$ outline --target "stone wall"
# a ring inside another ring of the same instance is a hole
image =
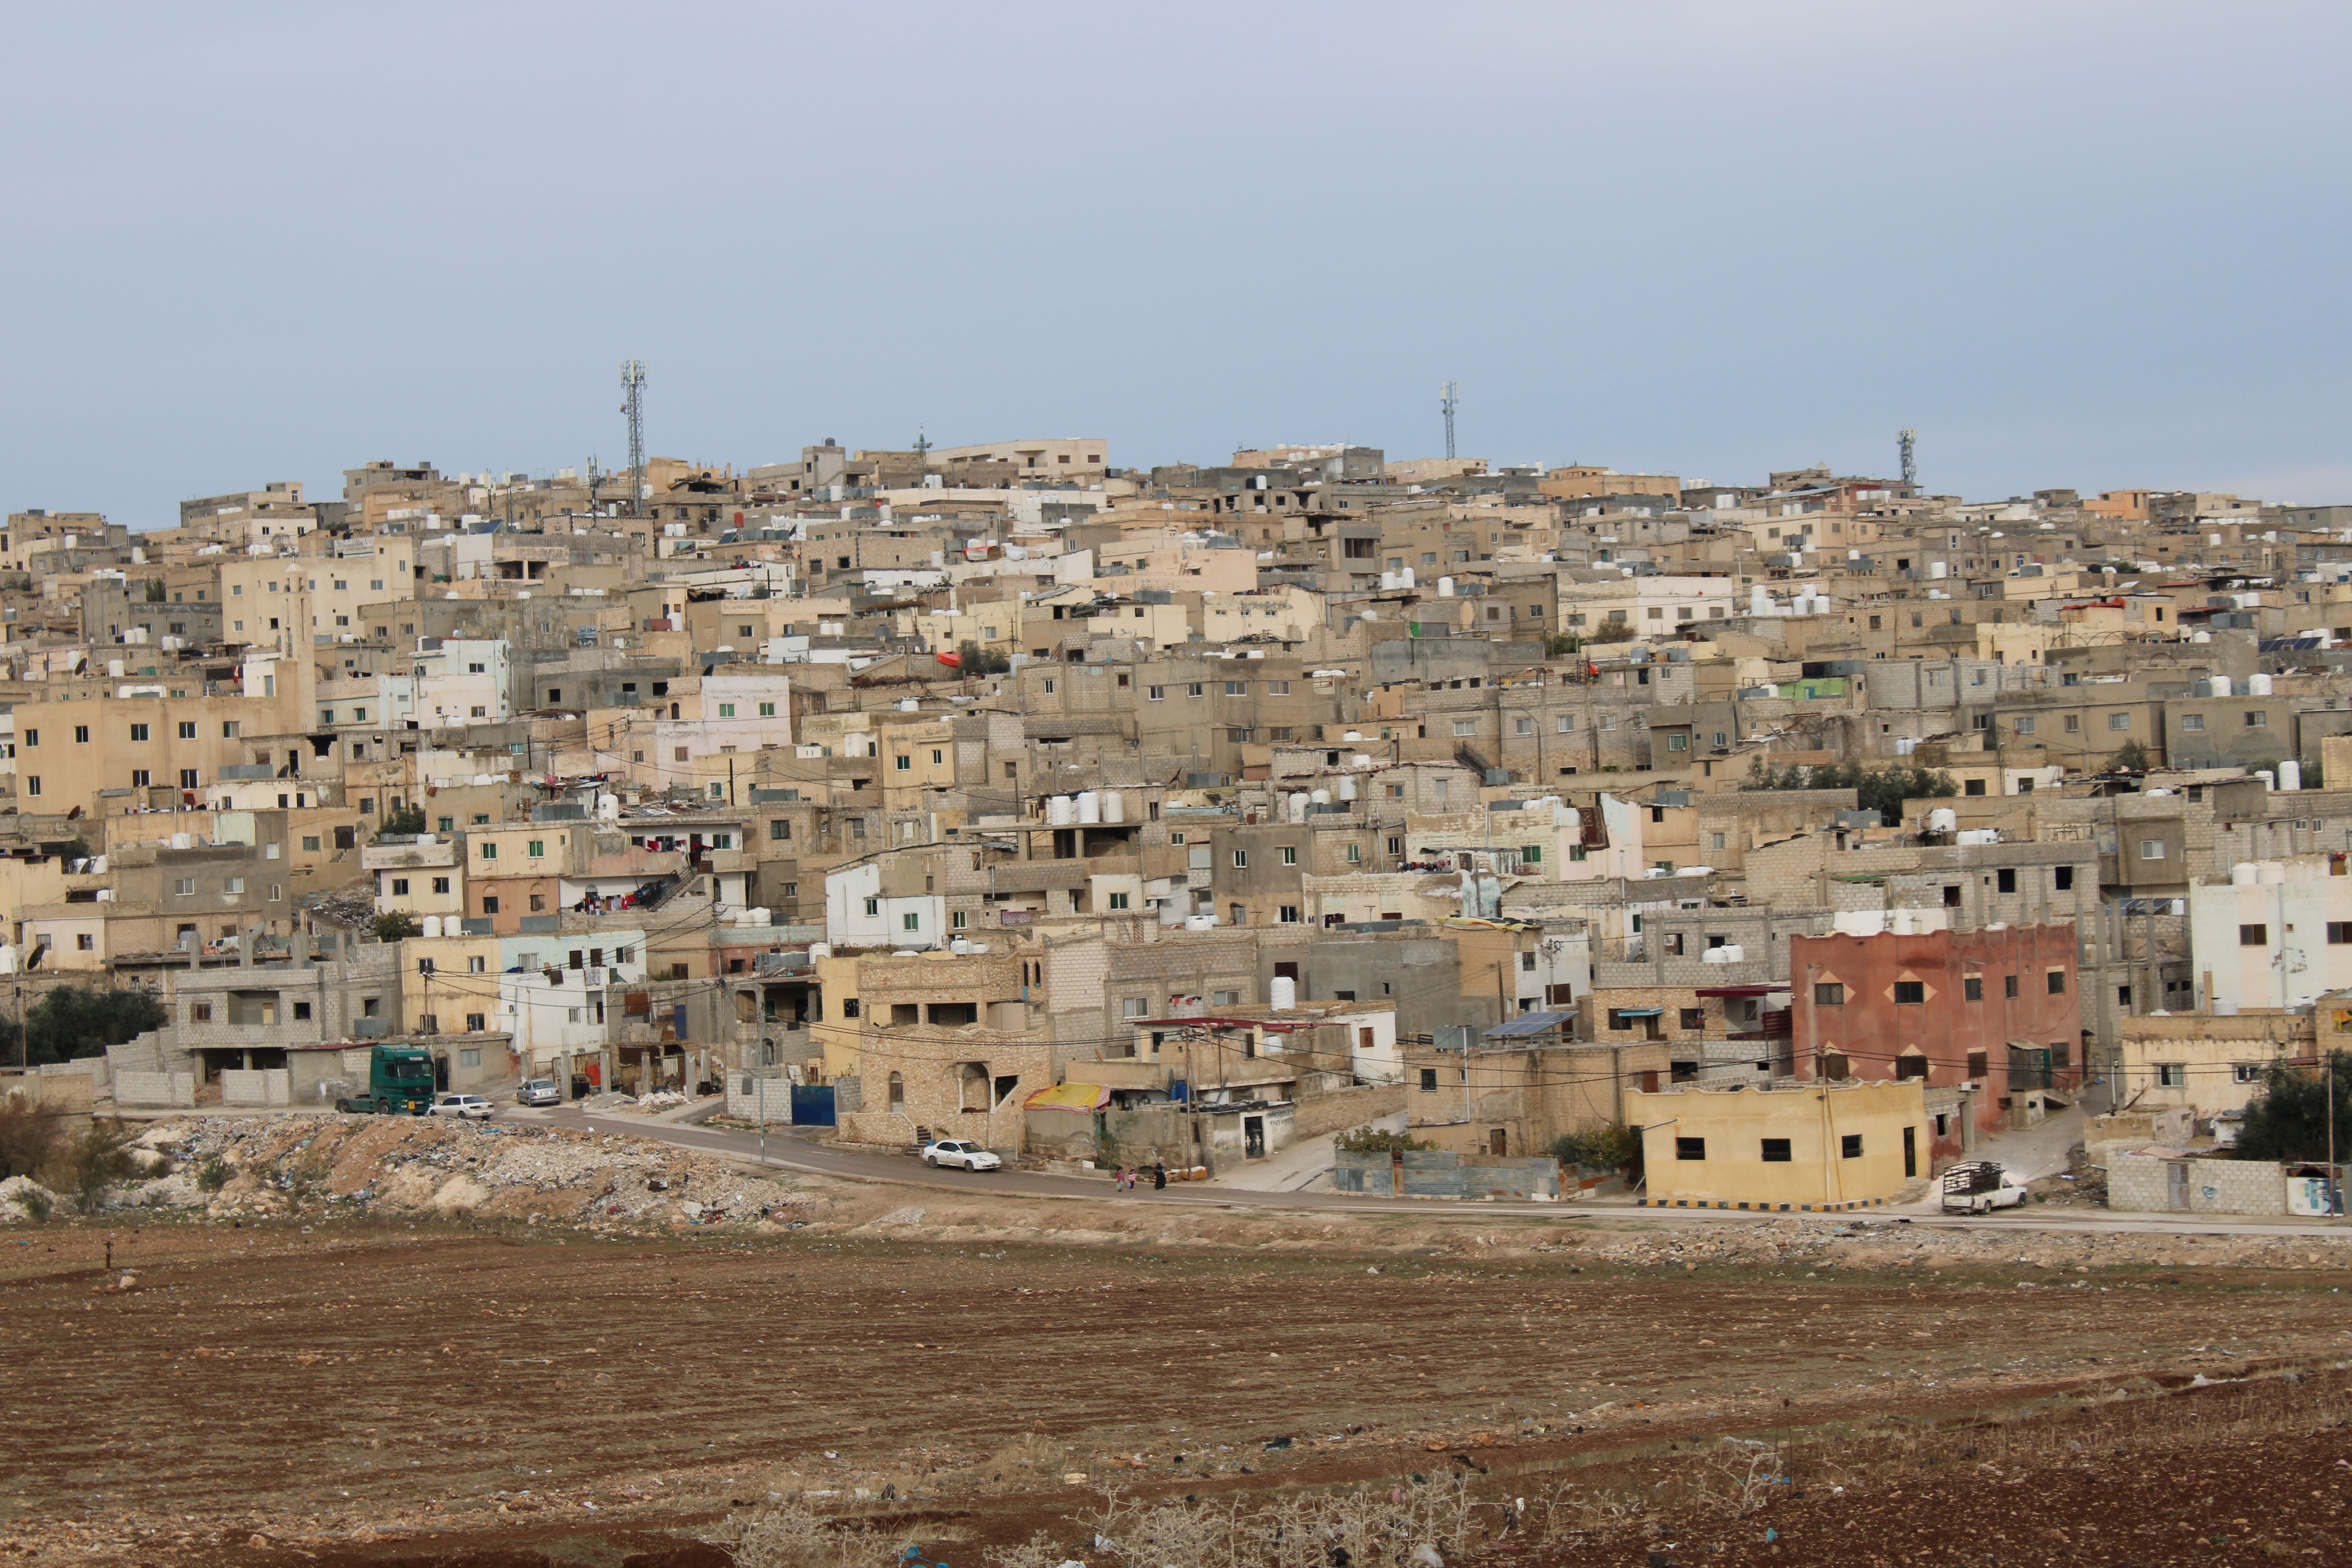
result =
[[[116,1071],[116,1101],[122,1106],[194,1108],[195,1094],[195,1075],[187,1072]]]
[[[1359,1126],[1404,1112],[1406,1089],[1402,1082],[1384,1085],[1368,1085],[1301,1099],[1296,1102],[1294,1134],[1301,1140]]]
[[[2275,1163],[2204,1159],[2176,1161],[2154,1155],[2116,1154],[2108,1163],[2108,1205],[2111,1210],[2132,1212],[2182,1212],[2209,1215],[2282,1215],[2286,1213],[2286,1185],[2284,1168]],[[2184,1164],[2189,1172],[2186,1211],[2174,1208],[2170,1165]]]
[[[221,1075],[223,1106],[285,1106],[290,1101],[290,1076],[288,1068],[271,1069],[224,1069]]]

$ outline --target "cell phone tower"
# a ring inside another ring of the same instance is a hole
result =
[[[1916,486],[1916,444],[1917,434],[1916,428],[1905,427],[1898,432],[1898,445],[1901,479],[1907,486]]]
[[[628,495],[628,516],[639,516],[644,481],[644,452],[642,428],[642,396],[646,380],[646,367],[641,360],[631,359],[621,362],[619,374],[625,399],[620,410],[627,419],[630,484]]]
[[[1441,384],[1441,405],[1444,427],[1445,456],[1449,460],[1456,457],[1455,436],[1455,414],[1458,404],[1456,382],[1448,381]]]

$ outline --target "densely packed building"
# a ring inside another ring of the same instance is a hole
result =
[[[1633,1096],[1822,1079],[1917,1083],[1906,1177],[2084,1089],[2174,1070],[2126,1054],[2133,1019],[2294,1009],[2352,980],[2351,790],[2352,549],[2352,510],[2156,489],[1968,500],[1815,468],[1736,484],[1297,445],[1141,472],[1091,438],[851,451],[828,439],[789,462],[736,468],[655,458],[636,482],[367,463],[330,500],[287,482],[184,503],[176,527],[137,531],[89,513],[16,512],[0,540],[7,951],[16,983],[152,986],[169,1022],[111,1053],[111,1076],[173,1102],[335,1099],[383,1040],[429,1048],[441,1088],[481,1093],[546,1077],[569,1099],[672,1086],[792,1102],[866,1144],[950,1134],[1034,1155],[1109,1146],[1212,1164],[1388,1116],[1444,1148],[1507,1158],[1632,1115]],[[2227,1049],[2196,1071],[2245,1083]]]

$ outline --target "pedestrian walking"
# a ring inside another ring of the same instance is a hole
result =
[[[1155,1190],[1164,1190],[1167,1185],[1167,1170],[1163,1160],[1155,1161],[1153,1175]]]

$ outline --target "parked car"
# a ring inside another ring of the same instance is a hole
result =
[[[437,1097],[427,1113],[434,1116],[456,1117],[467,1120],[487,1121],[494,1115],[496,1110],[490,1100],[480,1095],[447,1093]]]
[[[559,1085],[551,1079],[541,1078],[525,1081],[517,1091],[517,1103],[525,1106],[549,1106],[559,1105],[563,1101]]]
[[[921,1155],[924,1163],[934,1167],[957,1166],[971,1171],[992,1171],[1001,1168],[1002,1162],[998,1156],[977,1143],[955,1140],[940,1140],[926,1145]]]
[[[2021,1205],[2029,1194],[2027,1187],[2011,1177],[1998,1162],[1976,1161],[1950,1166],[1941,1177],[1942,1208],[1947,1213],[1979,1214]]]

